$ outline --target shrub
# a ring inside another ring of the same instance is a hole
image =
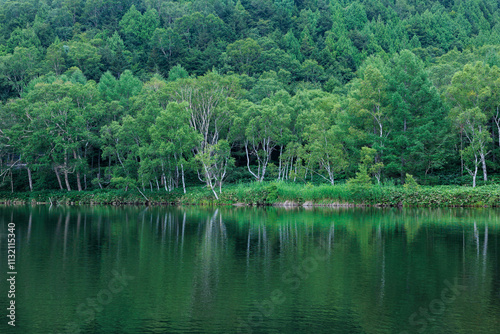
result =
[[[406,173],[406,177],[405,182],[403,186],[406,190],[418,190],[419,188],[419,186],[414,177],[410,174]]]

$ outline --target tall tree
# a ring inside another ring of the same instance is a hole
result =
[[[235,131],[245,134],[241,138],[245,150],[247,162],[247,168],[249,172],[257,181],[261,182],[264,180],[268,166],[271,160],[271,156],[278,146],[284,145],[289,136],[290,116],[292,109],[281,102],[279,96],[289,93],[282,91],[272,98],[265,98],[260,105],[256,105],[249,102],[240,104],[239,107],[240,111],[239,115],[235,117]],[[256,168],[251,166],[251,157],[254,158],[257,165]]]
[[[239,40],[227,46],[227,54],[229,58],[229,62],[239,73],[243,74],[251,75],[255,70],[255,63],[259,58],[262,51],[261,47],[257,43],[256,41],[250,38],[243,40]]]
[[[454,107],[450,113],[450,116],[458,129],[463,132],[468,143],[468,145],[460,151],[464,163],[464,167],[473,178],[473,187],[476,187],[476,179],[479,165],[482,164],[485,159],[487,143],[491,141],[491,138],[486,128],[487,117],[478,107],[474,107],[463,110]],[[483,172],[486,173],[485,164],[483,164]],[[486,174],[484,174],[484,179],[486,182]]]
[[[227,142],[219,144],[220,139],[225,141],[224,137],[227,133],[227,128],[230,124],[230,110],[227,106],[228,101],[240,94],[240,87],[235,77],[223,77],[215,72],[210,72],[199,78],[179,79],[170,83],[168,87],[170,98],[178,103],[187,102],[186,107],[190,114],[190,126],[201,136],[193,149],[201,170],[200,178],[213,190],[218,184],[220,189],[225,178],[228,165],[233,161],[230,157],[230,149]]]
[[[338,176],[344,172],[348,166],[347,151],[345,145],[347,134],[338,122],[341,110],[338,98],[329,94],[323,93],[316,95],[313,90],[310,94],[309,108],[301,110],[297,120],[297,127],[303,129],[300,135],[303,140],[303,149],[301,152],[301,158],[306,164],[305,175],[308,171],[312,174],[315,173],[333,185]]]
[[[392,105],[391,118],[391,133],[388,139],[387,149],[385,153],[387,172],[399,173],[402,181],[407,173],[413,174],[423,172],[427,174],[430,170],[441,168],[446,161],[445,146],[449,129],[443,122],[446,118],[445,110],[439,95],[429,79],[427,72],[423,69],[423,64],[414,54],[407,50],[403,50],[399,55],[394,56],[389,74],[388,83],[389,96]]]
[[[182,184],[184,193],[186,193],[185,180],[185,166],[186,162],[192,154],[192,150],[199,141],[200,134],[196,132],[189,124],[191,114],[186,102],[180,103],[172,102],[167,105],[166,109],[161,111],[155,122],[149,130],[152,137],[152,146],[153,150],[159,153],[162,159],[161,166],[163,181],[167,187],[166,173],[173,170],[166,171],[168,164],[172,165],[176,174],[180,166]]]
[[[25,48],[23,47],[16,47],[13,53],[0,57],[0,79],[5,80],[19,96],[22,94],[23,90],[30,80],[36,77],[39,71],[39,65],[40,55],[38,49],[34,47]]]
[[[500,104],[499,81],[500,70],[495,66],[491,67],[483,62],[477,62],[474,64],[468,64],[464,66],[463,71],[456,72],[447,91],[447,98],[453,106],[453,110],[450,116],[460,124],[459,129],[463,131],[472,150],[477,151],[482,168],[484,181],[487,181],[487,168],[486,157],[489,152],[487,146],[488,141],[484,138],[489,132],[486,121],[493,117],[495,124],[500,125],[498,108]],[[500,126],[498,130],[500,133]]]

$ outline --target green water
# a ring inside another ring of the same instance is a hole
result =
[[[32,207],[0,207],[0,283],[1,333],[306,333],[500,333],[500,211],[489,209],[312,209],[197,208],[193,207],[171,208],[58,207],[36,206]],[[16,328],[8,325],[7,243],[8,225],[12,221],[16,226]]]

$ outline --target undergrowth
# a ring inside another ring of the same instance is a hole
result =
[[[445,206],[476,207],[483,206],[496,207],[500,206],[500,187],[493,185],[481,186],[476,188],[461,186],[421,186],[414,188],[390,185],[374,185],[370,187],[355,189],[348,184],[326,185],[299,184],[282,182],[256,182],[230,185],[223,188],[218,201],[207,187],[189,187],[185,195],[180,188],[170,192],[145,190],[142,195],[138,190],[120,190],[66,191],[58,191],[52,190],[28,192],[0,192],[0,201],[5,203],[20,202],[28,203],[33,202],[52,204],[136,204],[140,205],[149,204],[224,205],[240,204],[245,205],[281,205],[285,204],[294,205],[366,205],[389,206],[419,206],[432,207]]]

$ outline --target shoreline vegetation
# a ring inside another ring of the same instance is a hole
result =
[[[61,203],[168,203],[282,205],[474,206],[497,205],[496,188],[473,191],[458,185],[500,185],[500,8],[494,0],[435,1],[342,0],[285,2],[276,0],[208,1],[204,0],[99,2],[75,0],[61,2],[0,0],[0,190],[17,194],[3,196],[6,201]],[[255,186],[252,181],[269,181]],[[320,186],[319,182],[338,186]]]
[[[219,199],[215,198],[211,190],[205,187],[189,187],[185,195],[181,189],[170,192],[163,191],[111,190],[71,191],[55,191],[51,190],[27,192],[0,192],[0,204],[30,204],[65,205],[186,205],[219,206],[231,205],[238,206],[252,206],[313,207],[317,206],[332,207],[467,207],[500,207],[500,187],[493,185],[478,186],[474,188],[462,186],[418,186],[410,187],[386,185],[374,185],[367,187],[354,187],[348,184],[330,185],[295,184],[282,182],[254,182],[227,186],[219,195]]]

